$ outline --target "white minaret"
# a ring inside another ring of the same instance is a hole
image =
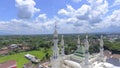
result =
[[[85,58],[84,63],[85,61],[85,66],[88,67],[89,65],[89,44],[88,39],[88,35],[86,35],[85,44]]]
[[[64,50],[64,39],[63,38],[64,36],[62,34],[61,45],[61,56],[64,56],[65,55]]]
[[[104,60],[102,60],[104,56],[103,51],[104,51],[103,44],[104,46],[103,40],[103,36],[101,34],[100,45],[100,58],[102,62]]]
[[[59,57],[59,53],[58,42],[58,34],[56,28],[56,23],[55,25],[55,29],[53,39],[54,44],[53,51],[53,59],[57,59]]]
[[[77,46],[78,49],[80,46],[80,39],[78,34]]]
[[[55,24],[55,29],[53,39],[54,45],[53,50],[53,54],[51,64],[52,62],[52,68],[59,68],[60,67],[59,65],[59,61],[58,57],[59,59],[59,54],[58,41],[58,34],[56,28],[56,22]]]

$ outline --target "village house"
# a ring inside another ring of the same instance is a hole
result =
[[[7,55],[9,51],[8,48],[9,47],[4,47],[0,49],[0,55]]]
[[[17,64],[15,60],[11,60],[3,63],[0,63],[0,68],[17,68]]]

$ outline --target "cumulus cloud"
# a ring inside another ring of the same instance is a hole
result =
[[[88,3],[90,4],[84,4],[80,7],[81,8],[75,9],[71,6],[69,5],[68,4],[66,9],[62,9],[58,11],[58,13],[59,15],[63,15],[68,17],[66,20],[66,22],[73,24],[73,25],[78,27],[79,25],[80,27],[83,26],[85,27],[86,25],[84,24],[88,24],[90,26],[87,28],[92,29],[94,24],[102,22],[103,17],[108,11],[108,2],[105,0],[88,0]]]
[[[0,28],[1,30],[5,30],[4,31],[9,33],[9,34],[13,33],[11,34],[22,34],[33,33],[33,31],[35,31],[32,27],[31,29],[30,23],[26,22],[27,21],[13,19],[10,21],[4,21],[1,23],[0,21],[0,26],[3,26],[1,27]],[[8,30],[8,28],[9,28],[9,29]]]
[[[71,5],[67,5],[67,8],[66,9],[62,9],[58,11],[58,14],[61,15],[70,17],[74,15],[75,10]]]
[[[62,10],[58,11],[58,14],[67,15],[68,15],[68,12],[64,9],[60,9]]]
[[[111,15],[106,17],[105,20],[101,21],[103,22],[97,23],[95,25],[96,30],[98,28],[103,28],[116,27],[120,27],[120,21],[119,23],[120,19],[120,10],[116,10],[114,11],[113,11]]]
[[[8,33],[9,34],[37,34],[48,33],[52,33],[51,30],[53,30],[54,24],[53,26],[54,22],[53,20],[47,21],[43,23],[32,21],[34,22],[31,22],[23,20],[11,19],[13,20],[7,21],[0,21],[0,31],[3,31]]]
[[[118,29],[120,32],[120,10],[116,9],[113,10],[115,11],[109,11],[108,3],[107,0],[87,0],[88,3],[86,4],[81,5],[80,7],[76,9],[72,6],[70,5],[66,5],[66,8],[61,9],[58,11],[58,15],[52,18],[48,18],[47,15],[48,14],[39,14],[35,19],[31,21],[27,21],[22,19],[21,20],[13,19],[9,21],[0,21],[0,32],[4,32],[3,31],[10,33],[19,34],[34,34],[49,33],[53,33],[55,21],[57,22],[57,24],[58,28],[57,28],[59,33],[78,33],[95,32],[117,32]],[[36,12],[40,10],[36,8],[35,9],[35,4],[34,0],[16,0],[16,7],[20,10],[18,14],[20,14],[19,17],[20,18],[31,18],[34,14]],[[108,12],[111,12],[109,14],[108,13]],[[29,1],[31,2],[28,2]],[[24,14],[21,14],[22,13]]]
[[[88,5],[85,4],[83,5],[79,8],[77,9],[75,13],[77,18],[81,20],[88,20],[89,18],[89,13],[91,9],[92,8]]]
[[[77,9],[75,9],[71,6],[69,5],[68,4],[66,9],[62,9],[58,11],[58,15],[59,14],[70,17],[75,17],[79,19],[77,20],[83,20],[87,21],[92,24],[92,23],[95,24],[93,23],[97,23],[101,21],[102,21],[102,16],[106,14],[108,11],[108,2],[105,0],[98,0],[100,1],[96,0],[88,0],[88,3],[90,3],[90,5],[84,4],[79,8]]]
[[[112,6],[113,8],[113,6],[117,6],[120,5],[120,0],[115,0]]]
[[[41,10],[35,7],[36,4],[34,0],[15,0],[17,9],[18,9],[18,18],[27,19],[32,17],[33,16],[35,15],[33,14],[37,12]]]
[[[40,15],[36,18],[36,22],[38,22],[45,23],[43,22],[47,21],[48,18],[47,18],[46,14],[38,14]]]

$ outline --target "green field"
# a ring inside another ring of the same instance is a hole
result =
[[[3,62],[11,60],[16,60],[17,64],[17,68],[22,68],[23,66],[23,64],[30,62],[30,61],[25,58],[24,55],[29,53],[30,54],[34,55],[35,56],[40,59],[42,59],[45,55],[46,54],[44,50],[42,49],[43,50],[36,51],[32,51],[19,53],[13,55],[3,56],[5,57],[0,57],[0,63]],[[52,51],[47,51],[50,53]]]

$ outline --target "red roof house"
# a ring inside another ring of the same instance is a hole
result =
[[[0,68],[17,68],[17,65],[15,60],[11,60],[3,63],[0,63]]]

